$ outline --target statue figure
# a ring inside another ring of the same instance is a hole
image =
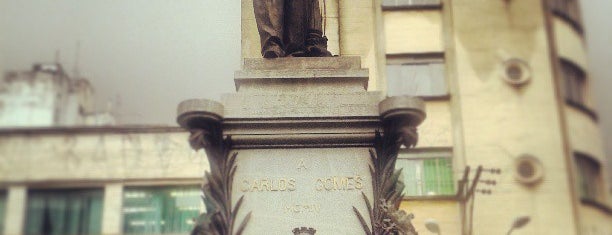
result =
[[[264,58],[291,57],[324,57],[333,56],[327,49],[327,38],[323,36],[322,23],[322,17],[319,5],[319,0],[253,0],[255,16],[261,42],[261,52]]]

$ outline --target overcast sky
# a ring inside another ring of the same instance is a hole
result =
[[[190,98],[219,99],[222,93],[233,92],[233,72],[239,69],[240,45],[240,0],[226,0],[129,0],[119,1],[97,0],[0,0],[0,71],[29,69],[33,62],[54,62],[58,50],[60,61],[70,73],[74,70],[77,42],[80,42],[80,57],[78,65],[80,74],[91,81],[96,91],[97,106],[102,109],[110,102],[118,115],[119,122],[123,124],[152,124],[175,125],[175,108],[180,101]],[[612,153],[612,108],[610,104],[612,83],[610,64],[612,60],[612,0],[582,0],[583,16],[589,50],[590,76],[594,82],[593,90],[599,111],[601,125],[607,138],[608,153]]]
[[[175,125],[176,107],[180,101],[190,98],[206,98],[219,99],[221,94],[233,91],[233,71],[239,69],[240,57],[240,1],[184,0],[177,1],[165,0],[136,0],[118,1],[96,0],[0,0],[0,70],[18,70],[29,69],[33,62],[51,62],[55,60],[56,50],[60,52],[60,62],[73,75],[77,42],[80,42],[79,73],[91,81],[95,89],[98,107],[105,108],[108,102],[112,102],[122,124],[160,124]]]

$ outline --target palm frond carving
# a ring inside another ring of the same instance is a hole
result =
[[[369,213],[372,227],[370,228],[362,215],[354,206],[353,209],[367,235],[418,235],[411,221],[415,217],[399,209],[400,204],[403,197],[404,184],[400,180],[401,170],[396,170],[395,168],[398,152],[402,144],[411,147],[415,145],[418,139],[418,135],[415,128],[400,128],[399,124],[389,123],[385,128],[384,136],[377,130],[375,134],[374,150],[370,149],[370,155],[372,162],[370,166],[370,171],[372,178],[373,196],[374,203],[372,204],[366,195],[362,193],[365,202]]]
[[[191,135],[189,139],[190,144],[194,150],[205,149],[210,165],[211,171],[205,173],[205,182],[202,187],[202,190],[204,195],[203,199],[208,213],[201,215],[197,222],[196,226],[192,231],[191,235],[240,235],[244,230],[251,216],[250,211],[236,229],[234,228],[236,223],[236,217],[243,202],[244,196],[239,199],[232,208],[231,202],[232,184],[233,178],[237,167],[235,163],[237,154],[231,152],[231,137],[223,138],[221,127],[214,126],[206,129],[191,129]]]

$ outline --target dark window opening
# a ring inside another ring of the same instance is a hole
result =
[[[88,235],[101,234],[101,227],[103,204],[103,189],[76,189],[74,190],[32,190],[28,192],[27,213],[27,217],[25,229],[25,233],[29,235]]]
[[[604,191],[602,179],[601,174],[601,165],[595,160],[591,157],[585,154],[579,153],[575,153],[575,161],[577,168],[577,176],[578,188],[581,198],[594,201],[599,201]]]

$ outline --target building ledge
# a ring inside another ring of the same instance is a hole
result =
[[[438,10],[442,9],[443,4],[441,3],[439,4],[430,4],[416,5],[412,5],[392,6],[382,6],[382,10],[385,11],[394,11],[413,10]]]
[[[589,198],[582,197],[580,200],[582,204],[588,206],[593,207],[596,209],[600,210],[605,213],[609,215],[612,215],[612,207],[604,203],[602,203],[596,200]]]
[[[65,126],[33,127],[0,127],[0,135],[19,134],[46,134],[69,133],[144,133],[167,132],[187,132],[187,131],[177,126],[157,125],[115,125],[111,126]]]
[[[592,109],[578,102],[573,101],[569,99],[566,99],[566,103],[571,107],[572,107],[589,116],[594,122],[598,122],[599,117],[598,116],[596,112]]]
[[[451,201],[456,201],[457,199],[455,195],[434,195],[432,196],[405,196],[404,195],[403,200],[408,201]]]
[[[580,22],[578,22],[571,17],[565,13],[561,11],[553,9],[552,11],[554,15],[558,17],[571,26],[578,34],[583,35],[584,33],[584,31]]]
[[[425,101],[446,101],[450,100],[450,95],[448,94],[444,95],[434,96],[419,96],[419,98],[423,99]]]
[[[0,192],[11,186],[26,186],[32,189],[50,189],[73,188],[82,188],[103,187],[108,184],[115,183],[119,183],[125,186],[147,186],[170,185],[200,185],[203,180],[201,177],[169,177],[157,178],[154,177],[150,178],[94,178],[75,178],[53,179],[38,179],[34,180],[28,179],[4,180],[0,180]]]

